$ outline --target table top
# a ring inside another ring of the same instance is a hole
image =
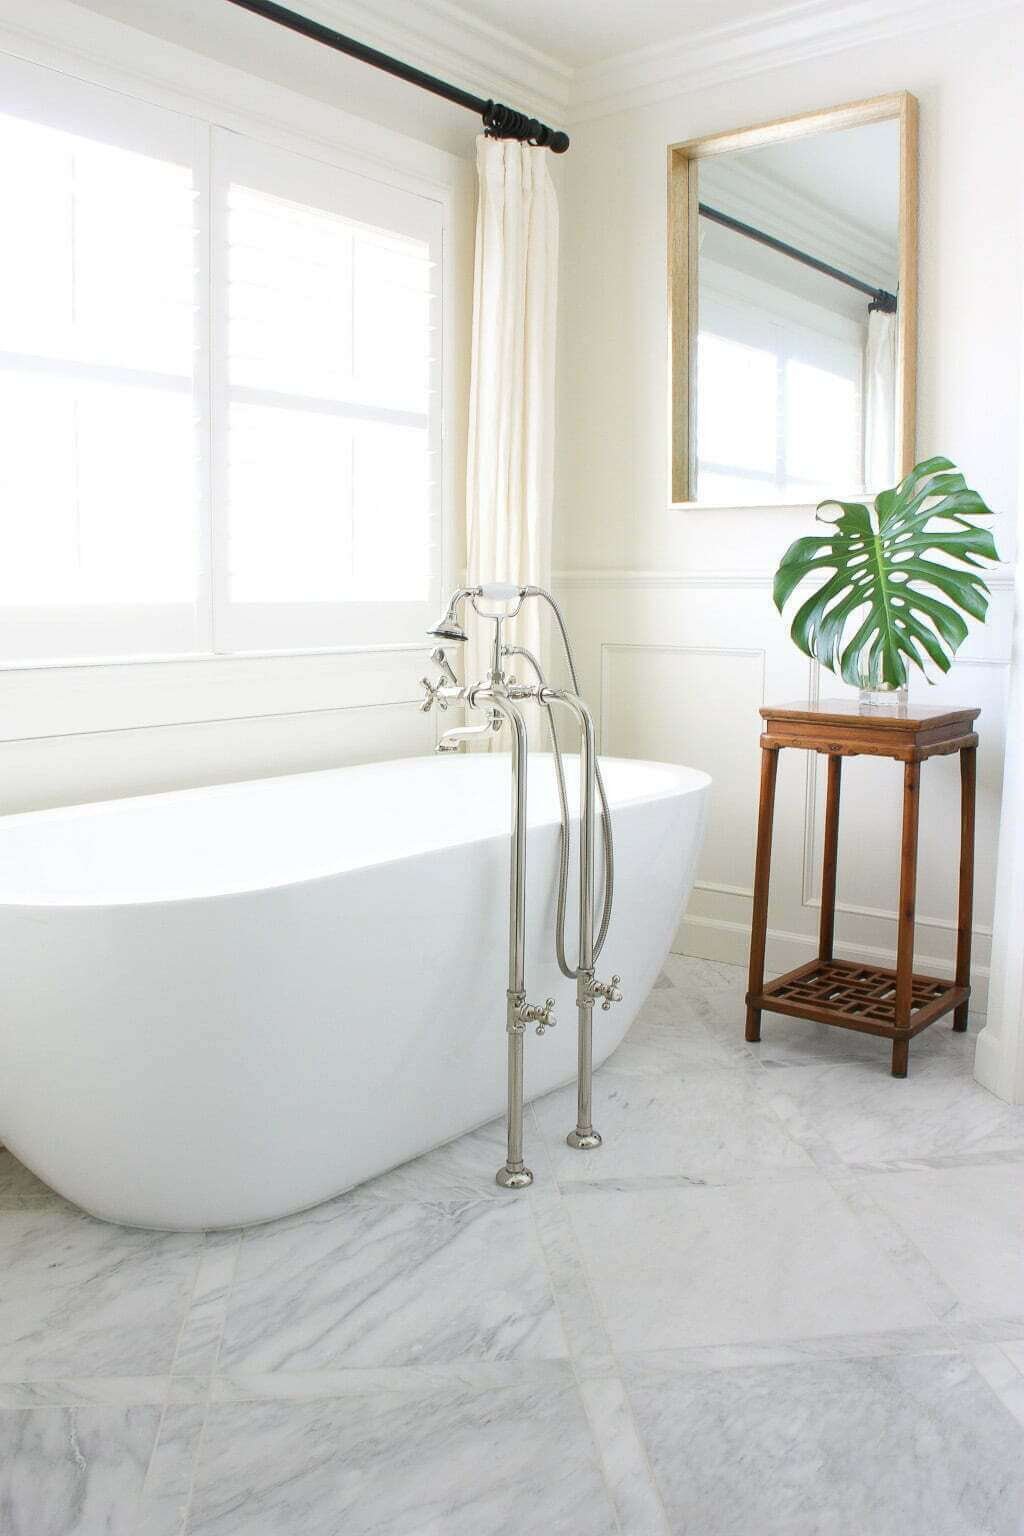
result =
[[[867,722],[880,728],[916,731],[975,720],[981,712],[980,707],[954,706],[908,705],[904,713],[895,705],[864,707],[855,699],[824,701],[810,707],[805,701],[760,707],[760,714],[765,719],[780,719],[816,722],[826,725],[847,725],[855,721]]]
[[[902,713],[898,705],[862,707],[857,699],[824,701],[813,707],[804,702],[762,706],[760,711],[765,723],[762,746],[768,748],[794,747],[837,755],[879,755],[909,761],[921,761],[928,757],[968,749],[978,745],[973,723],[981,712],[980,707],[912,705]]]

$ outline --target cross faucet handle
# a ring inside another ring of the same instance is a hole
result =
[[[420,680],[425,691],[425,697],[421,707],[421,712],[428,713],[435,704],[442,710],[446,710],[448,706],[443,690],[449,686],[446,678],[441,677],[435,683],[425,676]]]
[[[621,1002],[623,994],[619,989],[621,977],[617,975],[613,975],[609,983],[595,982],[593,988],[595,997],[604,998],[601,1005],[603,1011],[609,1011],[613,1003]]]
[[[548,997],[543,1007],[536,1005],[531,1005],[524,1002],[520,1007],[518,1011],[520,1021],[524,1026],[529,1023],[536,1024],[536,1034],[541,1037],[549,1028],[554,1028],[557,1022],[554,1012],[555,1001],[554,997]]]

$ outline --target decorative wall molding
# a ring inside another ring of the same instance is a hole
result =
[[[771,588],[773,572],[765,570],[741,570],[648,571],[616,569],[603,570],[568,569],[554,572],[552,580],[557,590],[673,590],[681,588]]]
[[[912,32],[948,25],[1008,8],[1016,0],[849,0],[846,4],[828,0],[798,0],[760,19],[692,32],[574,72],[569,120],[574,123],[648,105],[687,93],[857,47],[884,43]]]
[[[754,588],[771,590],[775,568],[748,569],[738,568],[652,571],[648,570],[571,568],[553,571],[552,578],[555,589],[570,591],[607,590],[671,590],[687,588]],[[1013,591],[1015,586],[1015,569],[1010,563],[1001,563],[987,572],[985,578],[992,592]],[[992,664],[979,659],[972,664]],[[959,664],[966,664],[969,659],[964,657]],[[741,510],[758,511],[753,508]]]
[[[1008,7],[1014,0],[811,0],[780,5],[762,18],[686,32],[677,37],[579,68],[533,47],[520,36],[481,20],[466,7],[443,0],[391,0],[386,17],[356,0],[306,0],[306,13],[375,45],[399,53],[484,96],[506,91],[511,106],[576,123],[850,48],[888,41],[915,31],[950,24]]]
[[[521,37],[485,21],[466,8],[440,0],[389,0],[387,7],[371,7],[354,0],[305,0],[304,13],[364,42],[402,57],[482,97],[503,100],[505,104],[547,119],[564,119],[568,113],[575,73],[570,65],[532,46]],[[549,124],[560,128],[561,120]]]
[[[571,125],[856,47],[885,44],[909,33],[953,24],[1008,8],[1020,0],[789,0],[757,19],[698,29],[582,67],[534,47],[525,37],[481,19],[468,5],[445,0],[391,0],[387,6],[365,0],[305,0],[300,9],[311,18],[407,60],[485,98],[493,97],[559,126]],[[37,0],[39,15],[34,34],[53,33]],[[202,48],[199,24],[193,20],[191,47]],[[219,25],[252,27],[240,14]]]

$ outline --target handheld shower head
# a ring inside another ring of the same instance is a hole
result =
[[[451,641],[465,642],[468,637],[463,627],[452,619],[445,617],[436,625],[427,631],[428,635],[444,640]]]
[[[459,621],[458,614],[459,606],[468,594],[465,590],[454,593],[445,613],[436,625],[428,630],[427,634],[442,640],[464,642],[468,639],[465,629]]]

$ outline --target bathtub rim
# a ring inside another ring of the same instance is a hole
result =
[[[435,857],[453,848],[479,848],[508,841],[509,831],[502,830],[410,852],[400,852],[338,869],[330,869],[297,877],[217,890],[92,900],[80,896],[42,900],[10,898],[0,885],[0,913],[122,912],[154,907],[180,907],[198,902],[222,902],[274,894],[359,874],[370,869],[385,868]],[[6,825],[58,821],[63,817],[116,815],[116,807],[186,800],[236,789],[323,777],[355,768],[367,770],[398,764],[440,761],[435,754],[406,758],[381,759],[370,762],[198,786],[106,800],[81,802],[0,816],[0,840]],[[650,759],[623,758],[599,755],[598,761],[602,766],[614,763],[687,775],[690,783],[629,795],[613,803],[612,812],[692,794],[706,795],[714,782],[711,775],[697,768]],[[529,834],[558,826],[557,807],[552,815],[529,825]],[[509,760],[510,753],[488,753],[487,761]],[[564,754],[569,766],[578,763],[578,754]],[[570,816],[570,826],[578,826],[578,814]],[[464,754],[470,761],[485,754]],[[534,754],[550,761],[551,753]]]

